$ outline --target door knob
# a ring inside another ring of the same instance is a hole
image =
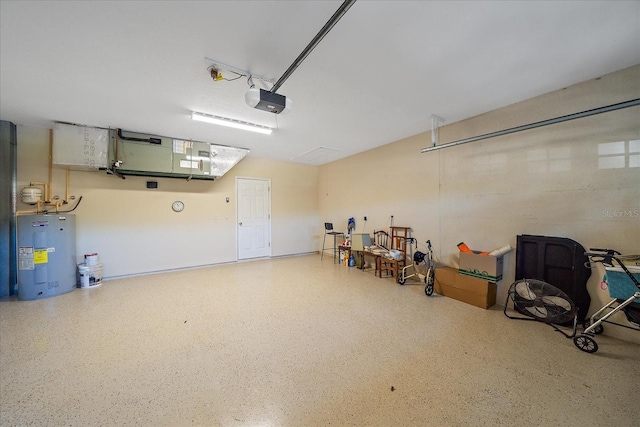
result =
[[[242,222],[239,222],[239,225],[242,226]]]

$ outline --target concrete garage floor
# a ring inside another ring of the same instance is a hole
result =
[[[312,255],[242,263],[107,281],[98,287],[37,301],[0,301],[0,425],[287,426],[391,426],[578,425],[582,426],[637,425],[640,419],[640,346],[603,335],[596,338],[601,349],[595,354],[583,353],[569,340],[542,323],[508,320],[498,306],[485,310],[440,296],[425,297],[423,285],[415,281],[401,287],[391,279],[378,279],[370,272],[333,264],[331,258]]]

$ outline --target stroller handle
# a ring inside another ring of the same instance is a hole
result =
[[[600,262],[606,265],[613,265],[612,260],[620,261],[614,256],[622,254],[616,250],[610,249],[590,248],[590,251],[584,252],[584,255],[590,258],[591,262],[586,262],[585,266],[590,269],[593,261],[595,263]]]
[[[615,254],[619,254],[618,252],[612,249],[589,248],[589,251],[584,252],[584,255],[588,257],[589,261],[585,262],[584,264],[586,268],[593,268],[596,263],[601,263],[607,266],[613,266],[613,259],[615,259]]]
[[[621,253],[612,249],[604,249],[590,248],[590,250],[595,252],[586,252],[583,254],[591,259],[583,265],[587,268],[593,268],[595,263],[601,263],[606,266],[613,267],[614,265],[613,261],[615,260],[618,265],[627,275],[638,289],[640,290],[640,283],[630,271],[627,267],[616,255],[621,255]]]
[[[595,253],[585,252],[585,255],[589,256],[592,255],[604,255],[603,252],[609,255],[621,255],[621,253],[615,250],[611,249],[590,248],[589,249],[590,251],[597,252],[601,252],[599,253]]]

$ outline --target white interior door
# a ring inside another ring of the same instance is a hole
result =
[[[237,190],[237,214],[238,222],[237,226],[238,234],[238,259],[240,260],[261,257],[267,257],[271,255],[270,236],[270,181],[266,179],[259,179],[237,178],[236,186]]]

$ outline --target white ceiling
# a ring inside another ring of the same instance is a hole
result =
[[[161,1],[77,1],[0,1],[0,118],[20,125],[50,127],[55,120],[249,148],[254,156],[319,165],[432,129],[431,114],[436,114],[451,123],[640,63],[640,1],[557,1],[505,2],[491,1],[357,1],[278,91],[294,102],[292,113],[278,116],[250,108],[244,102],[247,80],[213,82],[208,73],[206,57],[277,80],[339,7],[342,1]],[[190,121],[191,110],[278,127],[277,131],[267,136]]]

